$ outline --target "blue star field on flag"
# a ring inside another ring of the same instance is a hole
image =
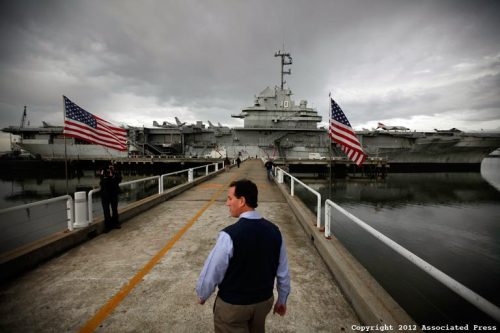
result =
[[[351,127],[350,123],[338,104],[332,99],[331,102],[332,102],[331,105],[331,118],[349,127]]]
[[[94,116],[69,100],[67,97],[64,97],[64,100],[66,108],[66,117],[80,122],[85,124],[94,128],[97,128],[97,122]]]

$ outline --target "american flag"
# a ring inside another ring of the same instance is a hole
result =
[[[365,160],[367,156],[364,152],[358,139],[347,118],[339,106],[331,97],[331,111],[329,131],[329,135],[332,140],[340,145],[343,152],[345,152],[350,160],[354,161],[359,166],[361,166]]]
[[[86,111],[74,103],[65,96],[63,96],[65,113],[64,129],[63,132],[65,136],[70,137],[78,138],[91,143],[122,151],[127,151],[127,134],[126,130],[116,126]]]

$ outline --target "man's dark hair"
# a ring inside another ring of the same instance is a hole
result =
[[[258,197],[258,190],[256,184],[249,180],[245,179],[234,181],[228,187],[235,187],[235,196],[238,198],[245,197],[246,202],[249,207],[253,208],[257,208],[258,204],[257,205]]]

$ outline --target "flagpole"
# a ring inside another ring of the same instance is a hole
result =
[[[64,151],[65,169],[66,188],[66,193],[68,196],[69,192],[69,188],[68,173],[67,154],[67,144],[66,135],[64,135],[64,131],[63,129],[64,141]],[[65,117],[65,109],[64,94],[63,96],[63,123],[64,125]]]
[[[333,173],[332,170],[333,167],[332,162],[332,142],[330,138],[331,137],[328,137],[329,149],[329,162],[330,166],[329,175],[329,198],[331,201],[332,197],[332,181],[333,183],[332,174]],[[329,122],[328,126],[330,126],[331,118],[331,111],[332,113],[331,106],[331,93],[329,93],[329,97],[328,101],[329,107]]]

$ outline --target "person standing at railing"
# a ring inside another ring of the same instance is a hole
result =
[[[272,160],[270,159],[265,163],[265,167],[267,171],[268,180],[271,181],[272,181],[273,176],[272,175],[272,171],[274,164]]]
[[[216,244],[206,260],[195,290],[199,298],[198,303],[203,305],[218,285],[219,290],[214,306],[214,325],[216,333],[225,332],[265,332],[265,320],[273,305],[274,300],[273,290],[275,278],[277,283],[278,298],[274,306],[273,313],[277,313],[283,317],[287,312],[286,302],[291,289],[286,248],[280,231],[278,227],[264,218],[256,211],[258,194],[257,186],[253,182],[244,179],[232,182],[229,187],[226,204],[232,217],[239,217],[239,220],[221,231]]]
[[[109,166],[101,171],[100,180],[101,203],[103,208],[105,228],[103,232],[109,232],[112,228],[120,229],[121,227],[118,214],[118,199],[120,191],[119,184],[122,180],[121,173],[115,169],[114,165],[110,164]]]
[[[241,160],[239,155],[236,160],[237,166],[239,168],[240,168]]]
[[[224,166],[226,171],[229,171],[230,169],[230,161],[227,155],[226,156],[224,160]]]

